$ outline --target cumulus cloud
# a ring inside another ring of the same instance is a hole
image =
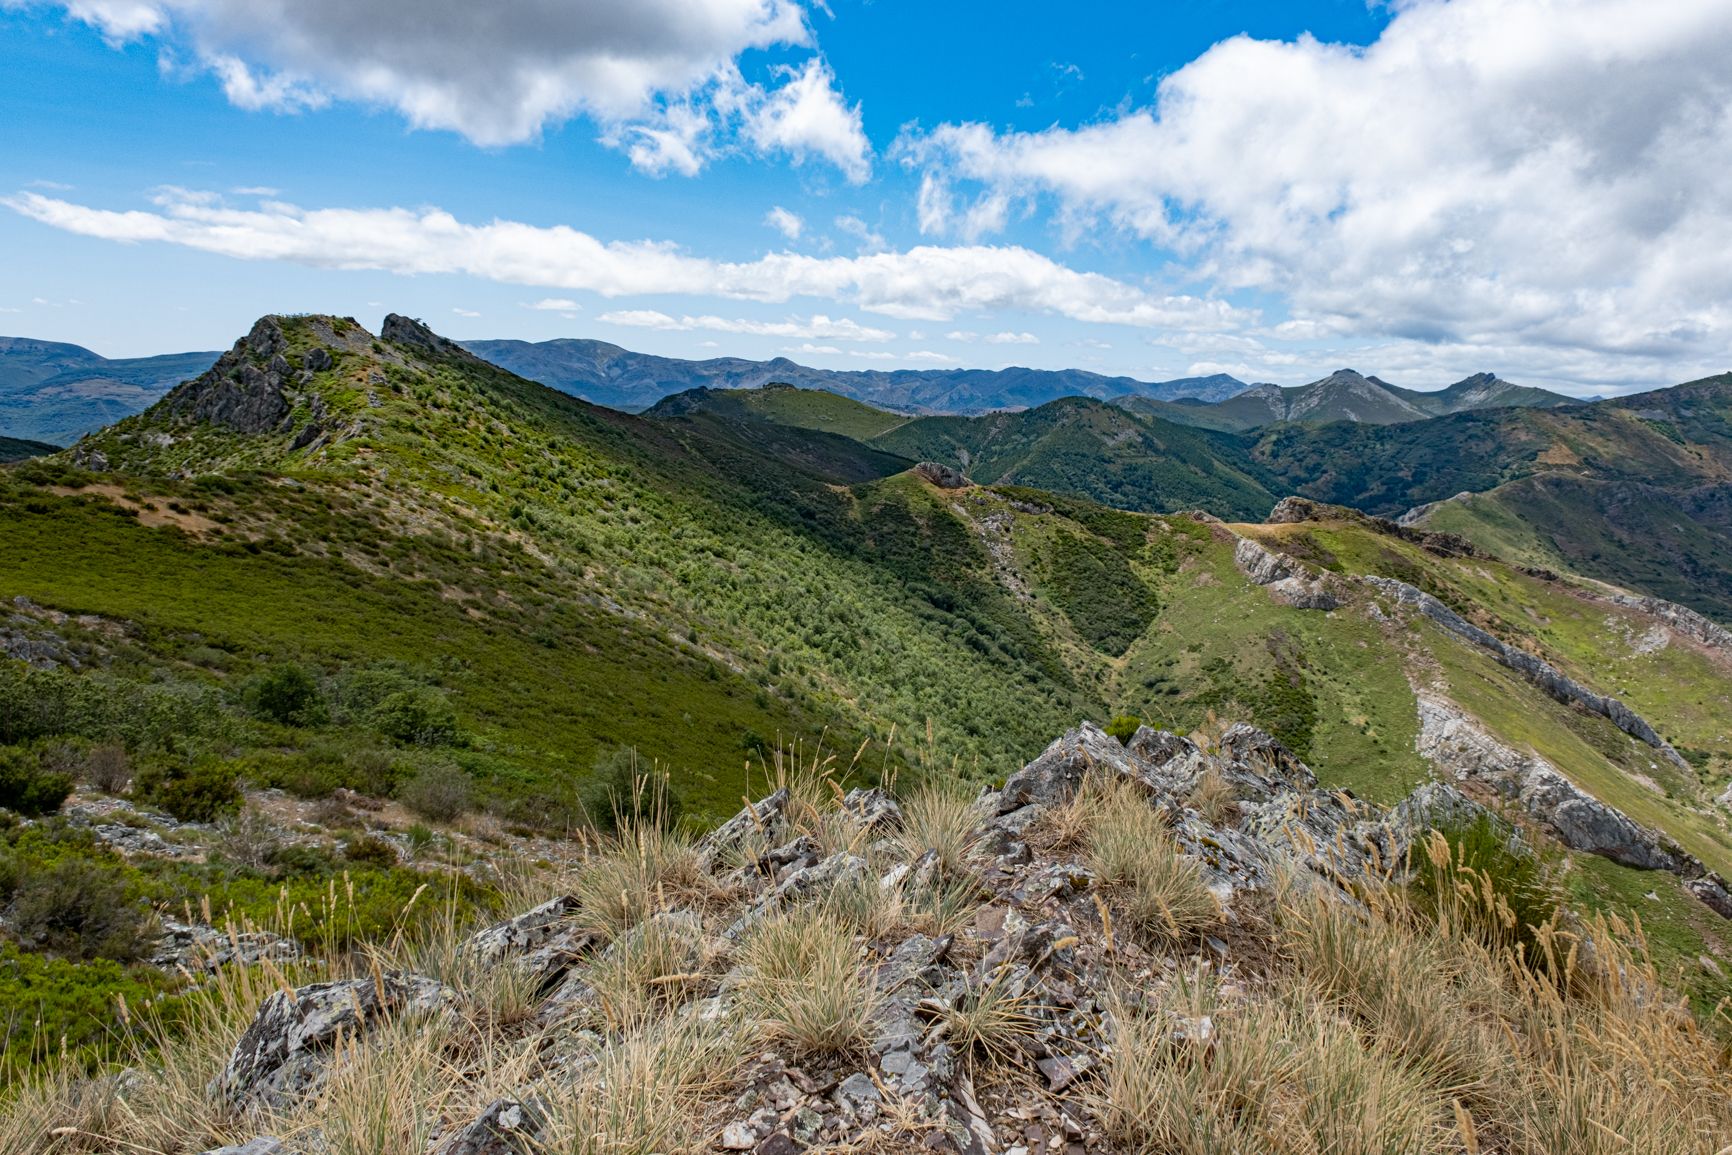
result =
[[[598,319],[604,323],[669,331],[690,331],[701,330],[740,334],[816,340],[841,340],[861,342],[881,342],[893,340],[897,334],[887,330],[864,326],[849,318],[833,319],[822,314],[773,322],[744,319],[730,319],[712,315],[675,317],[656,310],[621,310],[602,314]]]
[[[778,205],[771,208],[764,218],[765,224],[779,232],[790,241],[798,240],[804,229],[805,223],[802,217]]]
[[[1366,48],[1233,37],[1163,79],[1155,103],[1082,126],[1003,134],[983,124],[953,124],[903,139],[898,155],[922,174],[918,219],[928,235],[960,234],[971,212],[984,234],[1002,226],[1007,204],[1049,205],[1067,232],[1103,225],[1149,241],[1222,290],[1245,288],[1285,295],[1295,327],[1277,338],[1350,335],[1428,347],[1452,346],[1605,376],[1722,357],[1732,315],[1732,183],[1723,178],[1732,156],[1732,9],[1724,0],[1549,0],[1404,0],[1378,41]]]
[[[168,72],[205,71],[216,77],[229,101],[245,109],[302,112],[342,99],[395,109],[417,128],[455,131],[484,147],[525,142],[576,116],[591,116],[602,128],[601,139],[625,151],[635,167],[652,174],[696,174],[712,156],[734,145],[762,154],[826,160],[856,184],[870,176],[872,150],[862,128],[861,107],[847,104],[828,65],[818,55],[780,68],[767,86],[746,82],[738,62],[750,50],[814,46],[803,5],[791,0],[515,0],[507,5],[431,0],[407,9],[388,0],[60,0],[0,0],[0,7],[60,7],[117,45],[146,39],[159,45]]]
[[[567,298],[550,298],[541,299],[525,306],[530,309],[542,311],[567,312],[575,312],[581,310],[581,305],[574,300]]]
[[[799,164],[809,156],[820,156],[835,165],[852,183],[863,183],[870,175],[870,145],[863,130],[860,105],[848,106],[836,88],[834,75],[823,61],[814,57],[801,68],[784,70],[785,84],[769,93],[746,115],[745,134],[761,152],[786,152]]]
[[[0,202],[35,221],[76,234],[124,243],[167,243],[241,259],[278,260],[320,268],[382,270],[406,275],[458,273],[509,284],[592,292],[609,297],[645,294],[690,294],[775,303],[803,296],[852,303],[862,309],[898,318],[946,320],[960,313],[1011,309],[1053,314],[1078,321],[1143,327],[1238,328],[1257,321],[1256,314],[1214,299],[1155,293],[1105,275],[1073,269],[1019,246],[926,246],[847,257],[775,253],[744,261],[721,261],[691,254],[666,241],[607,242],[568,226],[543,227],[502,220],[470,225],[438,209],[306,209],[278,202],[240,210],[201,193],[169,189],[158,194],[155,210],[110,211],[25,190]]]
[[[1032,333],[1005,331],[988,335],[984,339],[987,343],[1005,345],[1009,344],[1028,345],[1039,344],[1039,338]]]

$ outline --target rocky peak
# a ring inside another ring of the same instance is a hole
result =
[[[459,345],[437,334],[422,321],[391,312],[384,319],[380,334],[383,341],[420,349],[436,354],[472,356]]]
[[[203,375],[177,388],[165,399],[164,408],[176,417],[223,426],[239,432],[257,434],[282,430],[294,407],[285,394],[294,373],[285,355],[288,345],[279,316],[265,316]]]

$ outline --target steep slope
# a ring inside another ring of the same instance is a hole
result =
[[[159,857],[154,822],[100,799],[76,823],[0,829],[0,880],[44,876],[67,851],[120,870],[85,844],[115,838],[141,849],[118,876],[128,899],[191,912],[209,892],[244,913],[273,910],[282,887],[311,913],[352,869],[369,915],[344,943],[401,941],[401,911],[423,881],[485,873],[417,809],[468,792],[463,844],[505,864],[510,839],[535,837],[529,858],[560,857],[547,836],[633,806],[633,769],[665,769],[688,818],[707,826],[784,780],[799,812],[863,779],[995,787],[1077,722],[1126,713],[1195,739],[1205,758],[1237,764],[1242,721],[1270,733],[1315,771],[1320,791],[1247,823],[1243,832],[1302,848],[1318,806],[1352,818],[1443,778],[1521,828],[1527,844],[1557,849],[1556,885],[1582,906],[1639,914],[1660,968],[1709,1003],[1731,993],[1718,960],[1732,959],[1723,876],[1732,868],[1731,636],[1678,608],[1520,569],[1449,537],[1287,500],[1268,523],[1128,512],[1014,485],[930,483],[900,458],[827,432],[701,409],[642,418],[601,409],[492,367],[412,321],[390,316],[378,337],[339,317],[263,318],[211,371],[67,452],[0,471],[0,754],[7,766],[118,763],[133,776],[128,807],[205,801],[244,781],[255,808],[281,805],[265,788],[307,798],[355,827],[340,859],[289,846],[275,878],[260,874],[253,816],[203,822],[187,837],[216,852],[197,864]],[[1125,446],[1191,484],[1226,483],[1212,455],[1185,470],[1179,434],[1214,452],[1238,442],[1077,400],[1025,414],[908,423],[994,437],[1044,469]],[[94,1007],[160,991],[65,962]],[[384,810],[410,864],[363,872],[358,855],[396,856],[360,834]],[[814,852],[801,843],[757,875],[794,877]],[[1251,817],[1242,797],[1192,797],[1185,805]],[[1258,738],[1254,765],[1290,763]],[[688,873],[655,890],[679,899]],[[664,842],[635,843],[641,866]]]
[[[782,357],[760,362],[733,357],[691,361],[637,353],[597,340],[562,339],[547,342],[477,341],[465,344],[474,353],[517,374],[596,403],[635,412],[648,408],[666,396],[699,387],[724,390],[756,388],[774,382],[825,390],[889,410],[926,413],[973,413],[1038,405],[1066,396],[1105,398],[1130,394],[1167,399],[1189,396],[1220,400],[1246,387],[1226,374],[1153,383],[1074,370],[1040,370],[1016,367],[1002,370],[956,369],[877,371],[836,371],[808,368]]]
[[[676,771],[689,803],[705,811],[738,796],[740,762],[784,734],[899,735],[892,758],[913,759],[912,735],[926,731],[966,762],[1023,753],[1054,725],[1099,708],[1013,594],[995,584],[989,553],[948,511],[942,492],[897,471],[908,463],[833,434],[698,415],[650,422],[601,409],[499,371],[405,319],[391,318],[378,339],[341,318],[266,319],[208,374],[30,475],[57,496],[20,498],[7,508],[17,546],[0,564],[0,589],[49,605],[149,623],[153,636],[219,638],[254,662],[298,656],[328,670],[386,659],[437,671],[464,727],[499,745],[496,757],[455,754],[493,795],[534,793],[586,774],[592,759],[619,743],[638,747]],[[410,630],[365,628],[404,613],[415,615]]]
[[[1023,485],[1082,496],[1121,508],[1158,512],[1197,508],[1232,517],[1259,517],[1273,505],[1275,497],[1244,466],[1244,451],[1238,440],[1152,418],[1141,418],[1104,402],[1070,397],[1023,412],[974,417],[922,417],[873,440],[875,445],[907,457],[951,464],[982,483]]]
[[[216,358],[216,353],[192,353],[128,359],[108,359],[80,346],[15,338],[0,338],[0,435],[67,444],[85,433],[142,410],[178,383],[206,371]]]

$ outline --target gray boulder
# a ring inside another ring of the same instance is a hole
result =
[[[211,1088],[213,1095],[233,1110],[282,1107],[313,1090],[323,1081],[331,1052],[339,1038],[356,1038],[397,1017],[432,1013],[456,1002],[456,993],[435,980],[420,975],[389,973],[378,976],[308,985],[292,991],[277,991],[266,998]]]

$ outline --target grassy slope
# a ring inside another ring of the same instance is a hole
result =
[[[445,679],[467,723],[496,733],[512,772],[530,777],[579,773],[611,742],[631,742],[691,780],[702,807],[716,813],[737,799],[746,740],[840,729],[837,745],[898,728],[905,756],[930,717],[940,749],[1000,774],[1100,704],[1078,690],[1039,632],[991,580],[981,549],[923,483],[905,477],[847,487],[697,423],[660,425],[601,410],[468,360],[429,361],[360,345],[316,382],[332,419],[363,422],[360,434],[328,448],[288,452],[287,437],[255,437],[177,425],[159,412],[125,423],[99,441],[116,466],[136,471],[270,468],[269,477],[202,502],[227,521],[226,535],[272,542],[268,563],[205,541],[150,534],[93,510],[64,513],[65,499],[32,499],[6,511],[31,531],[32,548],[9,560],[4,589],[121,618],[158,616],[164,629],[231,636],[261,657],[302,656],[326,665],[359,658],[357,638],[393,635],[369,644],[427,665],[449,656],[478,665],[473,677]],[[160,477],[126,483],[171,501],[188,488]],[[289,326],[297,350],[319,336],[310,320]],[[77,583],[63,580],[62,559],[87,555]],[[91,536],[81,525],[90,520],[134,537]],[[167,448],[139,437],[146,432],[180,438]],[[32,504],[54,513],[38,524]]]
[[[713,402],[737,406],[740,413],[773,423],[834,433],[861,441],[868,441],[891,431],[910,420],[906,415],[891,412],[823,390],[799,388],[772,384],[756,390],[711,391]]]
[[[919,417],[873,442],[881,448],[910,457],[958,465],[980,482],[1023,485],[1081,496],[1121,508],[1160,512],[1204,507],[1223,516],[1260,517],[1272,506],[1275,498],[1236,461],[1242,455],[1235,440],[1213,432],[1140,417],[1107,403],[1070,397],[1028,411],[976,417]]]

